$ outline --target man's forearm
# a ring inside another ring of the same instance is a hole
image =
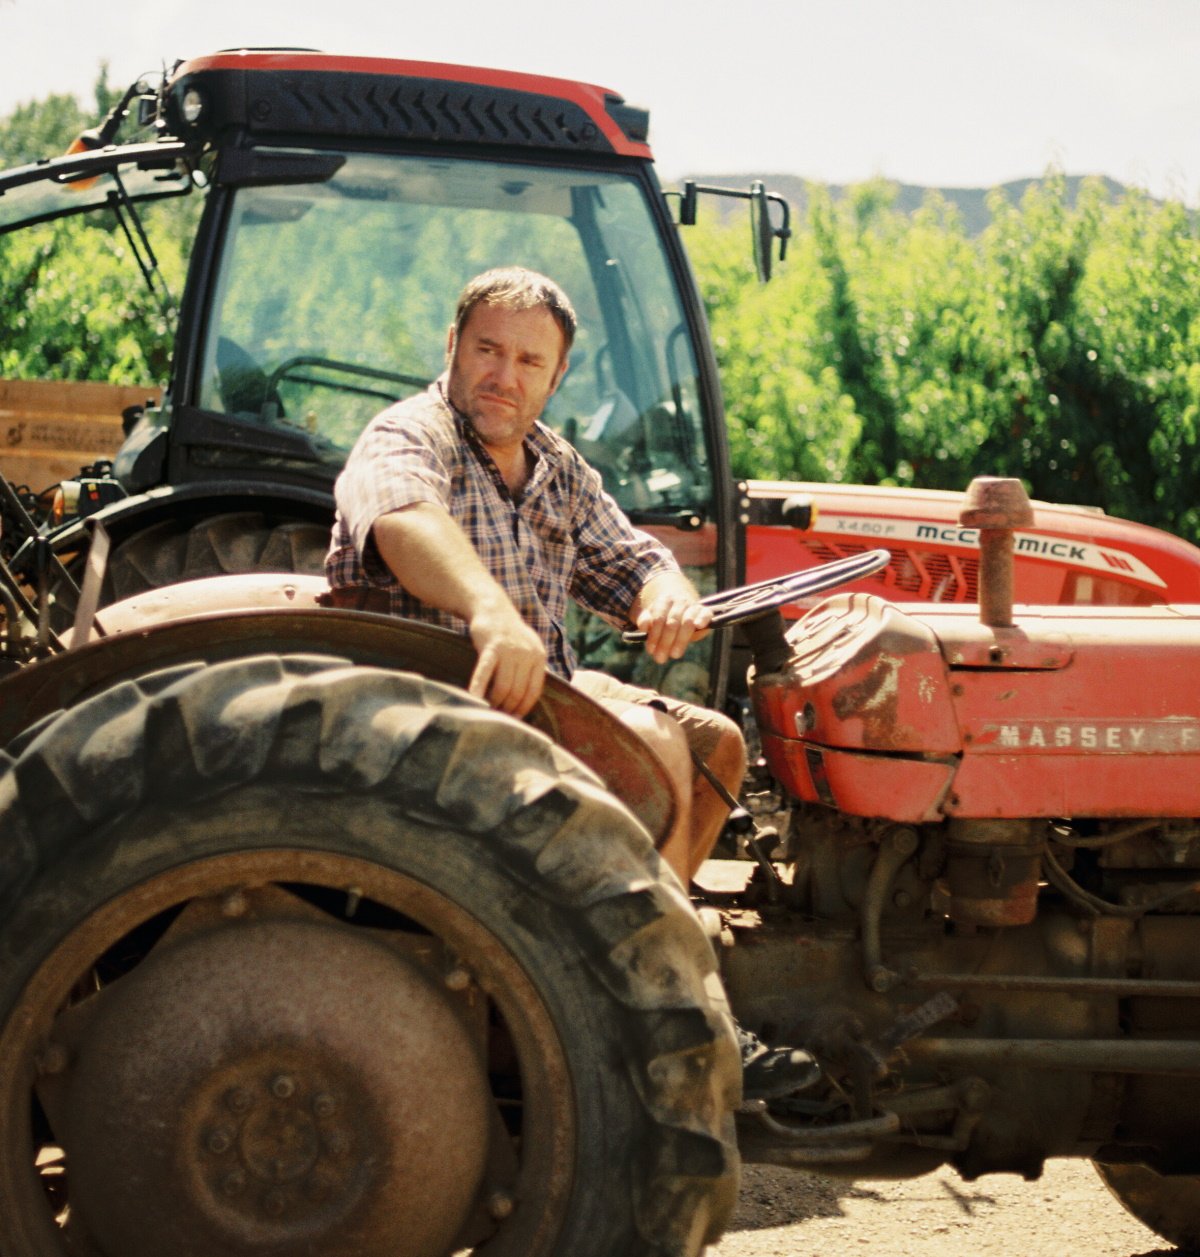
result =
[[[378,554],[406,591],[427,605],[463,618],[479,656],[467,689],[502,711],[520,717],[526,715],[541,694],[546,666],[546,646],[521,617],[505,590],[488,571],[465,533],[442,506],[422,502],[382,516],[372,527]]]
[[[506,593],[484,565],[462,529],[444,508],[431,503],[419,502],[383,516],[373,525],[373,536],[381,559],[407,592],[427,605],[458,616],[468,622],[483,605],[509,603]]]

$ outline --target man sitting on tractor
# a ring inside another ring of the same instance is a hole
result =
[[[577,669],[564,629],[568,596],[615,624],[633,625],[646,633],[646,648],[659,664],[678,657],[707,631],[711,615],[667,548],[632,526],[577,450],[539,421],[544,407],[564,377],[577,323],[573,308],[558,284],[541,275],[516,267],[489,271],[469,282],[461,294],[447,343],[447,370],[426,392],[396,404],[375,418],[360,436],[336,485],[337,517],[326,567],[335,605],[389,612],[467,632],[478,654],[468,690],[501,711],[523,718],[541,695],[546,669],[572,682],[617,715],[652,747],[673,779],[678,818],[660,853],[686,886],[715,844],[728,808],[694,763],[693,754],[734,795],[745,771],[745,747],[736,725],[721,714]],[[810,1056],[796,1049],[766,1047],[742,1031],[747,1096],[784,1095],[814,1081],[817,1070]]]

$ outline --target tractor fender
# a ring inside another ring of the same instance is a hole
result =
[[[333,526],[334,500],[331,492],[298,485],[282,485],[277,482],[237,480],[162,486],[119,500],[88,516],[71,520],[50,534],[53,547],[60,554],[85,546],[96,523],[101,521],[115,544],[164,520],[182,518],[193,520],[250,509],[267,515]]]
[[[155,671],[190,662],[214,663],[269,651],[331,657],[362,665],[412,673],[465,689],[475,663],[475,651],[467,639],[448,630],[383,614],[321,607],[314,601],[324,582],[291,574],[258,574],[251,578],[224,577],[190,583],[204,588],[193,593],[184,586],[174,586],[171,596],[191,600],[193,613],[181,618],[155,599],[168,593],[165,589],[129,602],[142,604],[139,611],[114,606],[106,612],[115,631],[0,680],[0,756],[19,739],[22,744],[41,723],[90,696]],[[566,681],[547,675],[544,692],[527,721],[578,758],[640,819],[658,845],[666,838],[675,820],[674,798],[668,773],[640,739],[600,706]],[[115,632],[119,614],[126,617],[129,626]],[[196,612],[194,606],[206,602],[209,610]]]
[[[299,573],[254,572],[186,581],[148,590],[103,607],[97,613],[86,640],[95,640],[115,634],[146,629],[154,625],[199,615],[278,608],[312,610],[321,606],[329,588],[323,577]]]

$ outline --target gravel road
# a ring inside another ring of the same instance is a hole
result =
[[[1185,1257],[1184,1251],[1171,1246],[1133,1219],[1116,1203],[1087,1162],[1053,1161],[1040,1181],[1029,1183],[1010,1175],[992,1175],[968,1184],[947,1168],[922,1178],[900,1182],[840,1180],[760,1166],[745,1166],[740,1203],[731,1228],[719,1245],[709,1249],[708,1257],[830,1257],[869,1252],[875,1257],[1084,1257]]]

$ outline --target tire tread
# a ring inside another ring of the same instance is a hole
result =
[[[263,779],[293,783],[304,792],[381,794],[417,821],[471,831],[535,893],[560,906],[590,970],[618,1008],[625,1041],[635,1046],[631,1082],[654,1131],[628,1181],[644,1257],[694,1257],[720,1234],[737,1194],[737,1158],[732,1116],[740,1086],[740,1065],[710,946],[679,884],[657,858],[647,833],[590,772],[543,735],[450,688],[410,675],[353,667],[333,657],[265,655],[181,669],[114,686],[47,723],[17,757],[0,761],[0,826],[24,861],[47,866],[68,843],[85,841],[96,826],[115,826],[140,803],[168,797],[176,808]],[[27,885],[36,870],[15,868],[0,885]]]

